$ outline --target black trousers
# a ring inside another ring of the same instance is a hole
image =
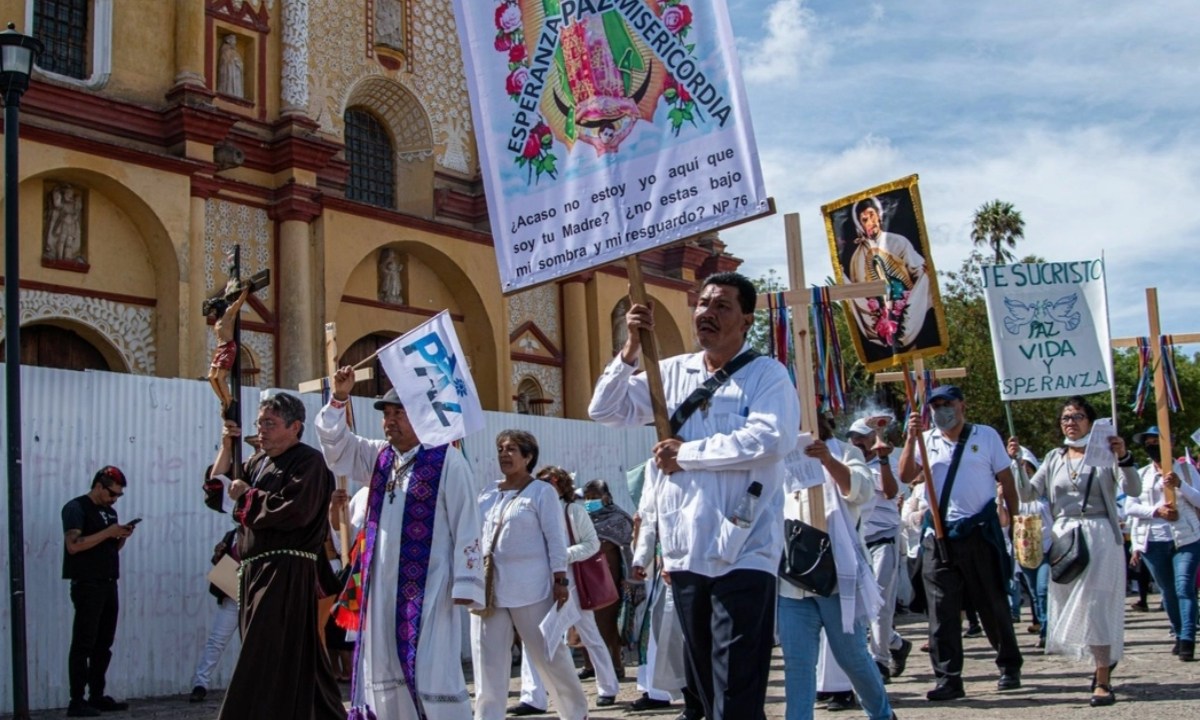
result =
[[[776,580],[775,574],[752,570],[736,570],[715,578],[688,572],[670,572],[673,596],[685,639],[688,686],[698,695],[708,720],[762,720],[765,716],[764,708],[774,635]]]
[[[70,593],[75,612],[68,661],[70,700],[75,701],[83,700],[85,686],[89,689],[92,699],[104,696],[106,672],[112,657],[111,648],[115,637],[119,605],[117,580],[73,580],[70,587]]]
[[[950,557],[949,562],[936,551],[934,537],[928,536],[923,539],[923,577],[929,609],[929,635],[931,664],[937,677],[960,676],[963,668],[963,651],[961,615],[965,601],[969,600],[977,612],[989,642],[997,651],[996,663],[1002,672],[1020,670],[1023,660],[1014,632],[1008,595],[997,553],[978,530],[965,538],[946,541]]]

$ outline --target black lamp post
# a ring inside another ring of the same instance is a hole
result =
[[[0,90],[4,105],[4,165],[5,261],[4,278],[5,328],[5,373],[8,487],[8,528],[10,587],[12,690],[14,720],[29,719],[26,625],[22,480],[21,469],[20,322],[19,291],[20,280],[18,215],[19,211],[19,191],[18,152],[20,99],[28,88],[34,62],[43,49],[43,44],[34,38],[17,32],[14,24],[9,23],[6,30],[0,33]]]

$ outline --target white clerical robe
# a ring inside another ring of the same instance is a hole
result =
[[[473,716],[460,658],[462,618],[454,599],[469,600],[469,607],[483,607],[484,589],[480,543],[481,522],[469,465],[460,451],[448,446],[441,476],[417,650],[416,677],[419,697],[428,720],[470,720]],[[369,705],[378,718],[418,719],[397,653],[396,630],[397,592],[404,508],[410,473],[407,469],[397,480],[394,501],[385,492],[371,566],[367,614],[359,635],[362,644],[354,670],[359,695],[351,699],[351,706]],[[362,438],[347,431],[344,410],[325,405],[315,420],[326,462],[334,473],[368,485],[384,441]],[[404,454],[399,453],[392,474],[417,452],[417,447]]]

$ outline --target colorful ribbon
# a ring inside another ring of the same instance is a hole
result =
[[[1161,365],[1163,373],[1167,406],[1171,412],[1179,412],[1183,410],[1182,397],[1179,384],[1174,356],[1174,343],[1171,335],[1164,335],[1159,337]]]
[[[830,300],[828,287],[813,287],[811,291],[810,317],[816,350],[816,380],[817,392],[825,396],[827,409],[839,414],[847,405],[847,389],[844,365],[833,309],[833,304]]]

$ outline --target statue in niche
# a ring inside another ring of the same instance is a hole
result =
[[[375,5],[374,40],[376,45],[385,47],[401,52],[405,51],[404,9],[404,0],[376,0]]]
[[[43,257],[47,259],[83,263],[87,263],[83,253],[83,192],[71,184],[61,183],[54,186],[46,198],[45,221],[45,234],[43,246]]]
[[[391,248],[385,248],[380,250],[378,262],[378,298],[380,302],[399,305],[404,305],[402,278],[401,273],[404,266],[398,252]]]
[[[222,94],[244,99],[244,64],[238,46],[238,39],[236,35],[231,33],[224,36],[222,40],[218,64],[217,83],[217,90]]]

